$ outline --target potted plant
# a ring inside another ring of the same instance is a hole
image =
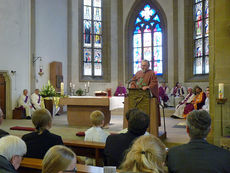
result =
[[[82,96],[84,92],[80,87],[76,92],[77,97],[78,96]]]

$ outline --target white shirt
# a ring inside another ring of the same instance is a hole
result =
[[[96,142],[100,142],[105,143],[107,138],[109,134],[100,127],[96,127],[94,126],[90,128],[85,132],[85,137],[84,141]]]
[[[208,113],[209,111],[209,98],[207,97],[206,96],[205,105],[203,105],[202,109],[207,111]]]
[[[25,103],[26,96],[23,94],[19,97],[18,102],[18,107],[23,106],[25,108],[27,105],[28,107],[30,103],[29,100],[29,95],[28,97],[26,102]]]

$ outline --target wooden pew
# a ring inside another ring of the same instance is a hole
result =
[[[27,158],[23,158],[22,162],[21,163],[20,168],[18,170],[19,173],[41,173],[42,165],[42,159]],[[77,172],[78,173],[103,173],[103,169],[102,167],[90,166],[78,164],[76,164]]]
[[[104,143],[92,142],[77,140],[63,140],[65,146],[69,147],[70,148],[75,152],[77,156],[84,156],[92,158],[95,158],[96,162],[96,166],[103,166],[103,162],[104,154],[103,155],[104,151],[105,145]]]

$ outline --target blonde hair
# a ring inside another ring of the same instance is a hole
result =
[[[47,152],[44,157],[42,163],[42,173],[56,173],[60,171],[66,170],[76,156],[74,152],[70,149],[64,146],[60,145],[56,145],[56,146],[51,147]]]
[[[152,135],[148,135],[146,136],[142,136],[137,139],[134,143],[129,151],[126,156],[125,159],[121,165],[121,170],[125,172],[127,171],[136,172],[157,173],[162,173],[166,172],[166,168],[164,167],[164,163],[166,158],[166,154],[165,145],[156,137]]]
[[[40,110],[35,110],[37,111],[33,112],[32,117],[32,121],[36,129],[36,131],[37,131],[41,134],[47,127],[47,126],[51,125],[52,120],[50,112],[46,109],[38,109]]]
[[[98,126],[102,124],[104,119],[104,116],[103,112],[96,110],[97,111],[93,111],[90,115],[90,118],[91,122],[94,126]]]

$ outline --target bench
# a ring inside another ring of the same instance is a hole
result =
[[[28,158],[23,158],[23,159],[20,166],[18,170],[19,173],[41,173],[42,165],[42,159]],[[77,172],[80,173],[102,173],[104,172],[102,167],[90,166],[80,164],[76,164]]]
[[[70,148],[75,152],[77,156],[84,156],[92,158],[95,158],[96,162],[96,166],[103,166],[104,151],[105,145],[104,143],[95,142],[91,142],[78,140],[63,140],[65,146],[69,147]]]

